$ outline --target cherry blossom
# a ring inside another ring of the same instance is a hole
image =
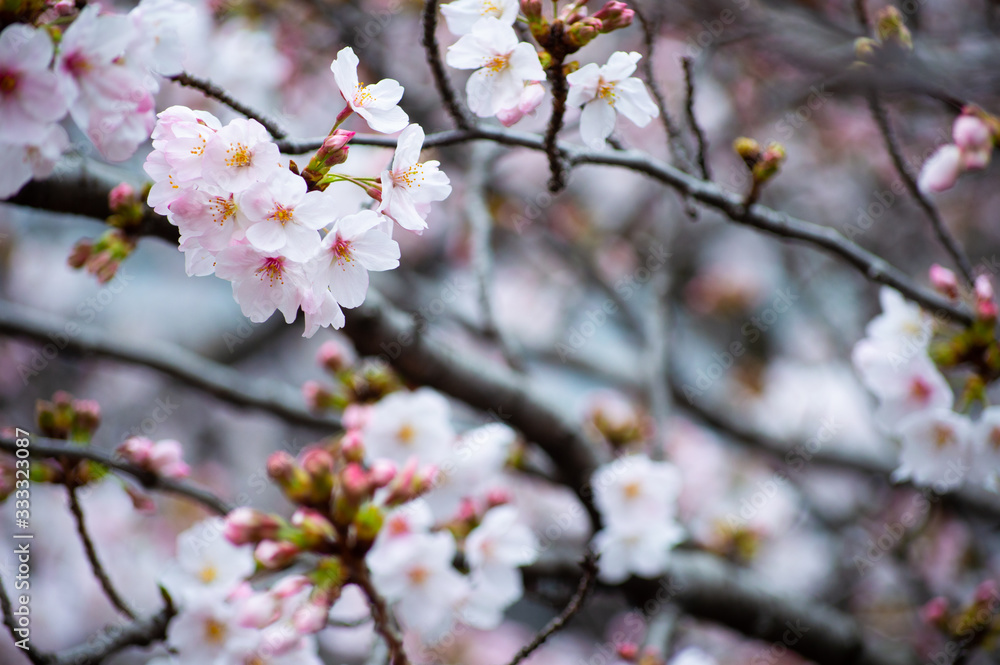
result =
[[[613,584],[621,583],[631,574],[649,578],[658,576],[666,572],[670,559],[671,549],[683,539],[683,532],[677,524],[669,522],[658,522],[650,520],[646,525],[607,526],[596,534],[593,541],[594,550],[600,555],[598,576],[601,580]]]
[[[338,219],[324,238],[317,254],[309,268],[314,284],[328,288],[336,301],[343,307],[351,308],[359,306],[364,300],[369,284],[368,272],[390,270],[398,267],[400,253],[398,244],[378,228],[384,218],[374,211],[367,210]]]
[[[265,252],[278,252],[295,261],[307,261],[319,250],[319,237],[317,231],[332,221],[329,211],[329,199],[322,191],[307,192],[307,186],[303,178],[283,169],[273,170],[265,179],[252,183],[240,196],[239,207],[249,222],[244,235],[254,247]]]
[[[48,68],[53,56],[53,42],[45,31],[22,24],[8,25],[0,34],[0,119],[0,143],[12,142],[21,145],[41,145],[45,142],[51,124],[61,119],[68,109],[67,100],[60,90],[58,77]]]
[[[155,154],[162,154],[163,160],[169,167],[170,174],[178,182],[186,183],[200,180],[202,173],[202,164],[205,148],[208,142],[222,126],[219,120],[209,112],[194,110],[181,106],[172,106],[159,113],[157,122],[151,134],[154,151],[147,159],[147,163]]]
[[[177,539],[177,566],[165,574],[164,583],[173,593],[185,595],[206,591],[218,593],[227,592],[252,573],[254,569],[253,553],[249,547],[232,545],[223,537],[224,521],[220,518],[213,518],[199,523],[179,535]]]
[[[500,20],[507,25],[513,25],[517,18],[519,10],[519,0],[457,0],[441,6],[441,12],[445,19],[449,30],[456,35],[464,35],[470,33],[477,22],[484,17],[492,17]]]
[[[4,166],[0,171],[0,199],[6,198],[16,193],[32,178],[44,178],[50,175],[63,152],[69,147],[70,143],[67,133],[61,126],[52,124],[47,128],[37,143],[21,144],[22,143],[0,141],[0,161]]]
[[[403,87],[394,79],[384,79],[375,84],[365,85],[359,82],[357,69],[359,61],[352,48],[346,47],[337,54],[330,67],[342,95],[347,102],[350,109],[365,119],[371,129],[381,133],[393,133],[402,130],[408,122],[407,114],[398,106],[404,92]]]
[[[269,174],[279,168],[279,152],[277,146],[271,142],[265,128],[257,120],[237,118],[216,132],[204,147],[202,174],[207,181],[231,192],[242,192],[255,182],[265,180]]]
[[[400,135],[390,168],[381,173],[382,197],[378,210],[398,223],[405,229],[419,232],[428,227],[425,218],[429,211],[431,202],[445,200],[450,194],[452,189],[447,175],[438,170],[439,161],[418,162],[425,135],[423,129],[418,124],[409,124]]]
[[[525,84],[517,104],[511,108],[505,109],[497,113],[497,118],[505,127],[509,127],[517,123],[526,115],[531,113],[540,106],[545,96],[545,90],[544,86],[537,82],[529,82]]]
[[[511,446],[516,438],[516,433],[506,426],[496,422],[464,432],[455,442],[446,458],[440,465],[433,489],[424,498],[441,520],[454,517],[464,499],[481,498],[502,483],[501,473]]]
[[[196,19],[196,10],[192,5],[174,0],[142,0],[139,4],[129,12],[128,17],[134,26],[136,38],[129,48],[130,53],[148,68],[164,76],[176,75],[182,72],[186,44],[184,36],[190,33],[190,26]]]
[[[450,422],[450,407],[446,399],[436,392],[428,388],[422,388],[416,391],[392,393],[374,405],[368,421],[362,431],[367,453],[371,459],[387,458],[402,466],[413,455],[422,463],[435,464],[446,457],[456,437]]]
[[[604,148],[605,141],[614,129],[617,112],[622,114],[639,127],[645,127],[651,120],[659,115],[659,110],[640,79],[631,76],[641,55],[635,52],[626,53],[618,51],[611,55],[606,65],[600,66],[590,62],[566,77],[570,87],[567,102],[570,106],[584,105],[580,121],[580,132],[585,144],[594,149]]]
[[[542,81],[546,78],[537,54],[531,45],[519,41],[513,27],[497,18],[488,16],[476,22],[469,33],[463,36],[447,50],[446,60],[449,65],[458,69],[475,69],[466,86],[469,108],[479,117],[489,117],[518,105],[526,82]]]
[[[182,245],[187,244],[189,238],[197,238],[199,247],[210,252],[218,252],[237,242],[243,241],[249,222],[236,195],[221,188],[206,183],[197,188],[178,188],[174,190],[176,198],[167,203],[167,217],[180,231]]]
[[[900,465],[892,475],[895,480],[911,479],[917,485],[932,485],[943,490],[956,487],[966,480],[969,470],[968,466],[972,431],[972,424],[967,417],[947,409],[929,409],[914,413],[900,422],[897,428],[901,442]]]
[[[226,601],[225,595],[219,593],[199,592],[188,597],[178,614],[167,626],[167,641],[185,664],[200,665],[243,665],[242,655],[252,649],[258,638],[256,631],[240,626],[236,621],[236,608]]]
[[[321,327],[342,328],[346,321],[343,312],[339,304],[327,288],[319,291],[311,290],[305,293],[302,304],[302,308],[305,315],[305,326],[304,337],[311,337]]]
[[[263,252],[249,245],[241,245],[221,250],[216,259],[215,274],[221,278],[230,280],[233,284],[233,293],[243,312],[253,322],[262,322],[271,316],[276,309],[282,312],[287,323],[292,323],[309,287],[303,266],[275,252]]]
[[[432,641],[445,633],[454,622],[456,609],[468,593],[468,581],[451,566],[456,550],[455,541],[448,532],[439,532],[430,534],[416,534],[406,537],[405,543],[374,547],[366,557],[375,585],[389,601],[394,603],[395,612],[405,627],[416,631],[426,639]]]

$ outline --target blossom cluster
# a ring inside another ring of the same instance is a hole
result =
[[[651,460],[644,454],[635,454],[622,457],[597,469],[591,481],[595,502],[603,520],[603,527],[593,538],[594,551],[599,554],[599,576],[604,582],[621,583],[631,574],[649,578],[666,573],[672,548],[683,539],[684,532],[676,519],[678,498],[682,487],[679,471],[671,463]]]
[[[418,162],[425,134],[419,125],[407,123],[407,116],[398,105],[404,89],[390,78],[368,86],[358,84],[358,61],[351,48],[344,48],[330,66],[347,105],[332,132],[302,174],[291,169],[261,123],[253,119],[235,119],[225,126],[209,113],[176,105],[160,113],[152,132],[153,148],[145,163],[145,171],[154,181],[147,203],[178,227],[188,275],[213,275],[232,282],[234,296],[245,315],[255,322],[264,321],[278,309],[291,324],[301,308],[305,316],[305,336],[311,336],[320,327],[342,327],[345,321],[342,309],[358,307],[366,297],[370,271],[390,270],[399,266],[400,248],[392,236],[394,223],[405,229],[421,233],[432,201],[444,200],[452,189],[436,161]],[[392,162],[377,178],[332,173],[330,168],[345,162],[353,133],[337,128],[354,112],[378,132],[401,132]],[[346,211],[329,185],[341,181],[364,188],[376,205],[369,209]]]
[[[947,144],[939,148],[924,164],[919,177],[919,188],[926,192],[940,192],[951,188],[963,172],[985,168],[989,163],[994,146],[1000,133],[1000,122],[995,118],[973,108],[967,108],[964,113],[956,118],[952,128],[953,143]]]
[[[127,14],[102,14],[99,6],[90,4],[77,13],[72,3],[58,3],[42,15],[39,28],[25,23],[11,23],[0,34],[0,151],[5,167],[0,172],[0,199],[14,195],[30,178],[50,176],[61,154],[70,147],[70,138],[60,123],[67,114],[108,161],[127,160],[147,138],[155,120],[153,96],[160,86],[156,74],[167,76],[181,73],[182,29],[194,8],[176,0],[143,0]],[[74,13],[73,21],[61,28]]]
[[[998,489],[997,471],[1000,467],[1000,406],[986,406],[974,421],[968,413],[955,411],[956,399],[951,386],[930,355],[935,322],[931,316],[890,288],[884,286],[879,296],[883,312],[867,324],[865,337],[854,346],[852,360],[864,384],[878,399],[877,421],[884,430],[898,438],[900,445],[900,465],[893,474],[895,480],[911,480],[914,484],[945,490],[967,483],[981,484],[992,490]],[[988,278],[982,276],[976,280],[977,313],[992,326],[996,319],[996,304]],[[956,284],[953,276],[937,267],[932,273],[933,281],[941,288]]]
[[[611,0],[590,17],[580,3],[571,3],[561,15],[552,17],[553,23],[543,16],[540,2],[519,2],[515,0],[457,0],[441,7],[450,31],[460,38],[447,49],[446,63],[457,69],[474,70],[466,84],[467,101],[470,109],[479,117],[496,117],[504,126],[511,126],[536,109],[544,99],[546,72],[542,62],[552,62],[550,49],[565,53],[573,53],[598,35],[629,26],[635,13],[622,2]],[[584,108],[579,122],[581,135],[587,145],[596,149],[602,148],[615,126],[617,112],[642,128],[660,113],[641,80],[631,76],[641,55],[635,52],[615,52],[604,66],[589,63],[565,75],[569,88],[566,102],[571,106]],[[519,9],[524,12],[523,20],[527,22],[535,39],[544,49],[541,56],[531,44],[520,41],[512,26],[519,18]],[[561,41],[557,48],[552,42],[557,33]],[[555,22],[561,26],[559,30],[551,29]],[[563,67],[560,61],[548,66]]]

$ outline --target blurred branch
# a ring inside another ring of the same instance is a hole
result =
[[[672,155],[677,164],[686,170],[689,162],[689,157],[682,141],[680,128],[676,120],[672,117],[661,89],[656,79],[653,67],[656,34],[662,17],[653,18],[647,15],[646,10],[640,7],[637,2],[631,6],[642,26],[645,50],[646,52],[642,62],[642,67],[647,86],[652,94],[660,113],[661,120],[664,126]]]
[[[891,126],[887,112],[877,92],[873,91],[868,98],[868,103],[896,170],[911,195],[924,211],[936,236],[961,272],[967,282],[970,286],[974,279],[972,264],[957,240],[944,223],[938,210],[920,189],[916,180],[905,161]]]
[[[423,14],[423,37],[422,42],[436,87],[446,109],[457,127],[463,130],[471,128],[471,124],[459,102],[443,64],[436,36],[438,0],[425,0]]]
[[[79,537],[83,545],[87,559],[94,575],[105,594],[112,604],[124,615],[133,621],[137,618],[135,614],[116,590],[98,556],[93,542],[87,529],[84,514],[75,487],[67,483],[67,490],[70,510],[73,515]]]
[[[263,379],[253,379],[242,373],[165,342],[143,345],[129,339],[117,338],[99,329],[55,319],[23,307],[0,301],[0,334],[28,338],[48,345],[61,338],[66,340],[62,350],[73,353],[88,354],[152,368],[231,404],[262,410],[273,414],[290,423],[321,429],[340,428],[338,418],[314,415],[300,405],[301,396],[290,386]]]
[[[697,156],[698,164],[702,178],[707,181],[711,181],[711,176],[706,157],[707,142],[704,134],[696,119],[694,108],[694,98],[695,92],[694,83],[693,60],[689,57],[684,57],[682,60],[685,77],[686,93],[685,109],[687,120],[697,141]]]
[[[164,477],[137,466],[123,462],[111,455],[95,448],[71,444],[58,440],[33,435],[28,449],[31,457],[38,459],[47,458],[83,459],[90,460],[131,476],[137,480],[142,487],[149,490],[156,490],[185,497],[204,506],[209,510],[223,516],[234,508],[209,491],[185,482]],[[13,454],[19,449],[13,439],[0,439],[0,450]]]
[[[258,121],[271,135],[274,139],[279,140],[287,137],[287,132],[275,121],[262,112],[255,110],[238,100],[224,89],[208,80],[197,77],[186,72],[181,73],[167,78],[179,84],[199,90],[208,97],[215,99],[248,118]]]
[[[623,590],[630,595],[634,605],[650,614],[663,609],[667,603],[674,604],[687,614],[732,628],[749,637],[784,646],[819,665],[916,665],[920,661],[903,646],[865,637],[856,620],[815,600],[782,594],[754,580],[752,571],[744,570],[706,553],[675,550],[666,574],[659,580],[633,578],[626,583]],[[573,564],[567,561],[551,561],[534,564],[525,573],[537,577],[571,578],[576,575]]]
[[[579,611],[588,595],[593,587],[598,572],[597,557],[592,551],[588,550],[580,564],[583,570],[576,590],[569,602],[560,614],[552,619],[532,640],[515,655],[508,665],[517,665],[527,658],[542,645],[551,636],[563,628]]]

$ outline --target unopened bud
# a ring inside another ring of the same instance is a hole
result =
[[[365,449],[362,436],[360,431],[356,429],[349,429],[344,435],[341,440],[341,454],[347,461],[360,463],[364,459]]]
[[[739,137],[733,141],[733,147],[735,151],[743,160],[749,168],[753,168],[760,159],[762,152],[761,146],[756,140],[746,137]]]
[[[601,20],[594,17],[586,17],[574,22],[569,25],[564,36],[564,44],[569,52],[574,52],[588,43],[598,36],[602,31],[603,26]]]
[[[124,212],[126,208],[136,203],[136,194],[134,188],[127,183],[123,182],[113,188],[109,193],[108,201],[109,207],[112,212],[119,213]]]
[[[627,27],[633,22],[635,12],[624,3],[616,0],[609,0],[600,10],[593,15],[593,18],[600,20],[602,25],[600,31],[605,34],[615,30]]]
[[[333,526],[322,514],[315,510],[307,508],[298,508],[291,518],[291,524],[301,530],[303,538],[302,545],[307,548],[315,548],[325,543],[335,539],[335,531]]]
[[[237,624],[246,628],[262,629],[276,622],[281,616],[281,605],[277,596],[271,593],[266,592],[252,594],[238,604],[238,609],[236,617]]]
[[[264,540],[258,544],[255,550],[255,557],[264,568],[275,569],[282,568],[293,562],[300,551],[296,545],[286,541],[282,541]]]
[[[929,270],[929,278],[932,285],[935,290],[949,298],[954,299],[958,298],[959,292],[958,280],[956,274],[952,271],[937,264],[933,264]]]
[[[346,465],[340,474],[341,482],[341,486],[348,499],[353,502],[359,503],[368,497],[372,491],[372,487],[366,471],[358,464],[353,462]]]
[[[275,539],[282,525],[280,521],[271,515],[246,507],[239,507],[227,514],[225,518],[223,533],[224,537],[231,543],[235,545],[254,544],[264,540],[271,540]]]
[[[876,33],[879,40],[883,43],[894,43],[908,50],[912,50],[913,46],[911,33],[906,27],[901,13],[895,6],[889,6],[879,11],[876,15]]]
[[[542,4],[541,0],[520,0],[520,9],[522,14],[530,21],[542,18]]]
[[[871,62],[875,57],[878,47],[878,42],[873,39],[866,37],[862,37],[855,40],[854,45],[855,57],[864,62]]]
[[[331,340],[324,343],[320,348],[317,354],[317,362],[328,371],[335,374],[346,367],[350,365],[350,356],[348,352],[341,343]]]
[[[360,546],[363,548],[373,543],[382,527],[384,521],[384,517],[381,510],[376,506],[372,504],[366,504],[356,513],[353,523],[356,539]]]
[[[369,470],[369,480],[374,488],[378,489],[386,486],[394,479],[397,471],[395,463],[389,460],[383,459],[378,459],[373,462]]]

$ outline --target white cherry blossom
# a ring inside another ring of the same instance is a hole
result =
[[[252,322],[259,323],[270,317],[276,309],[281,311],[287,323],[292,323],[309,287],[302,265],[274,252],[263,252],[249,245],[241,245],[222,250],[217,256],[215,274],[219,277],[233,282],[233,293],[243,312]]]
[[[591,148],[601,149],[614,128],[616,120],[616,113],[620,113],[639,127],[645,127],[651,120],[659,115],[659,110],[640,79],[631,76],[641,55],[635,52],[614,52],[604,66],[589,63],[566,77],[570,87],[567,102],[570,106],[584,106],[580,121],[580,130],[583,141]]]
[[[337,54],[330,67],[341,93],[351,109],[365,120],[372,130],[382,133],[393,133],[402,130],[408,122],[408,115],[398,106],[405,89],[394,79],[384,79],[375,84],[365,85],[359,82],[357,69],[359,61],[352,48],[346,47]]]
[[[519,10],[519,0],[457,0],[441,6],[441,12],[445,19],[449,30],[456,35],[465,35],[472,31],[474,25],[481,19],[485,17],[492,17],[500,20],[507,25],[513,25],[517,18]]]
[[[308,192],[305,179],[287,170],[278,169],[273,171],[265,178],[253,183],[239,196],[239,208],[249,222],[245,232],[247,240],[256,248],[266,252],[278,252],[295,261],[306,261],[318,252],[320,240],[317,231],[332,221],[332,216],[329,210],[329,198],[321,191]]]
[[[177,539],[177,566],[164,574],[164,584],[173,593],[183,595],[199,592],[225,593],[232,589],[252,573],[255,567],[252,548],[244,546],[236,547],[223,537],[223,519],[213,518],[198,523],[180,534]]]
[[[940,408],[916,412],[902,420],[898,425],[901,448],[900,453],[900,466],[893,473],[893,479],[898,480],[910,479],[916,484],[923,486],[933,485],[941,489],[948,489],[956,487],[966,480],[969,474],[969,457],[972,432],[972,424],[967,416]]]
[[[242,192],[255,182],[265,180],[271,173],[280,167],[278,146],[271,142],[266,129],[257,120],[237,118],[224,127],[218,130],[205,145],[202,166],[202,176],[207,181],[225,190],[236,193]]]
[[[382,199],[377,210],[398,223],[404,229],[419,232],[428,227],[425,219],[429,211],[431,202],[445,200],[452,190],[448,176],[440,171],[438,161],[418,162],[425,135],[423,129],[418,124],[410,124],[400,134],[391,167],[381,173]]]
[[[367,210],[340,218],[328,232],[309,268],[313,283],[324,288],[328,287],[335,300],[343,307],[351,308],[359,306],[364,300],[369,284],[368,272],[390,270],[398,267],[400,254],[398,244],[378,228],[384,218],[375,211]]]
[[[5,27],[0,36],[0,142],[22,145],[42,145],[49,133],[51,124],[60,120],[66,113],[68,106],[66,98],[60,90],[58,77],[48,68],[54,53],[51,37],[44,30],[36,29],[24,24],[15,23]]]
[[[450,406],[444,397],[429,388],[422,388],[413,392],[404,391],[392,393],[373,406],[368,421],[361,432],[369,459],[389,459],[401,465],[414,455],[423,464],[436,464],[447,456],[456,436],[450,421]]]

